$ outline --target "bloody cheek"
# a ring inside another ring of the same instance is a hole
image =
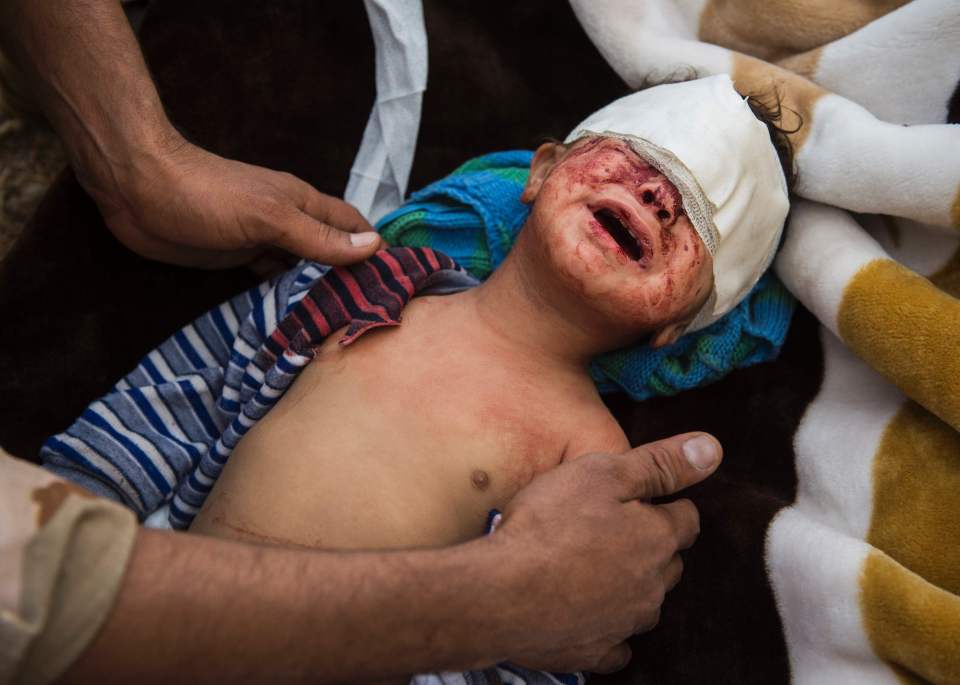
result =
[[[666,258],[673,250],[676,242],[675,237],[671,230],[667,227],[663,227],[660,232],[661,250],[661,254]]]
[[[699,238],[686,236],[682,239],[682,250],[686,257],[668,268],[663,275],[661,287],[654,290],[656,294],[647,304],[656,319],[662,321],[688,309],[702,294],[705,287],[700,273],[704,263],[703,246]],[[668,257],[671,250],[665,249],[663,254]],[[670,235],[670,240],[676,242],[677,236]]]
[[[706,260],[704,253],[705,247],[699,238],[689,238],[684,247],[686,251],[692,251],[692,257],[689,268],[699,275],[691,280],[686,292],[690,293],[690,300],[694,301],[698,299],[707,287],[705,274],[700,274]]]

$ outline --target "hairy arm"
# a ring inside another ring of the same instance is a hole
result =
[[[120,682],[169,682],[185,678],[191,682],[336,682],[359,681],[441,668],[466,668],[490,664],[506,656],[512,636],[501,628],[511,625],[510,606],[499,596],[510,583],[510,570],[490,553],[484,541],[447,549],[381,553],[329,553],[256,546],[196,536],[143,530],[139,537],[114,610],[90,649],[73,666],[62,682],[92,682],[103,677]]]
[[[63,141],[77,178],[95,200],[110,231],[129,248],[149,258],[190,266],[217,267],[236,265],[252,259],[264,246],[272,245],[324,263],[347,264],[365,259],[382,245],[379,237],[356,209],[341,200],[321,193],[293,175],[223,158],[195,146],[181,136],[167,118],[137,42],[118,0],[0,0],[0,45],[30,83],[40,106]]]
[[[166,116],[134,35],[118,0],[0,0],[0,41],[14,63],[18,66],[35,89],[33,93],[42,109],[65,143],[69,157],[84,187],[98,200],[116,201],[128,178],[134,176],[138,168],[163,155],[179,138]]]

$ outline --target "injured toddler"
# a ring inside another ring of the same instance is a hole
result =
[[[448,545],[483,534],[489,511],[500,508],[538,473],[587,452],[627,450],[627,438],[604,405],[586,367],[595,355],[643,340],[658,347],[719,320],[746,296],[773,259],[788,208],[788,184],[769,133],[725,75],[634,92],[588,117],[563,143],[546,143],[535,152],[522,198],[533,208],[508,257],[481,285],[450,258],[428,248],[389,248],[362,264],[329,270],[310,262],[215,309],[168,340],[65,432],[47,441],[42,456],[49,469],[146,514],[169,502],[172,525],[211,535],[278,544],[335,549],[380,549]]]

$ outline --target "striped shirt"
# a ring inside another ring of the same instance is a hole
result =
[[[47,440],[40,453],[46,468],[101,495],[125,503],[142,519],[168,502],[170,525],[181,530],[189,527],[236,445],[247,431],[270,410],[314,356],[316,348],[335,330],[347,329],[339,344],[348,345],[373,327],[399,325],[401,311],[415,294],[451,292],[475,285],[476,281],[450,258],[429,248],[391,248],[381,251],[363,263],[335,269],[308,262],[209,311],[179,331],[140,361],[106,396],[92,403],[67,430]]]
[[[364,263],[335,269],[308,262],[217,307],[183,328],[152,352],[106,396],[92,403],[71,427],[46,441],[41,452],[46,468],[135,510],[141,519],[169,502],[169,523],[176,529],[189,527],[239,440],[280,398],[315,355],[316,348],[333,332],[347,328],[339,344],[348,345],[373,327],[399,325],[402,310],[416,294],[447,294],[479,283],[448,256],[428,248],[393,248],[379,252]],[[412,685],[584,685],[585,674],[550,674],[503,663],[485,671],[419,674],[411,679]]]

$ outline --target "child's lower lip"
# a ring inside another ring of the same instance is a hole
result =
[[[630,258],[613,238],[601,225],[596,219],[591,219],[590,224],[590,231],[595,236],[602,247],[615,253],[620,260],[625,262],[630,260]]]
[[[646,242],[642,238],[636,227],[636,220],[631,214],[630,210],[621,203],[601,199],[596,202],[587,204],[587,209],[591,215],[591,226],[602,231],[605,244],[621,254],[625,255],[628,261],[643,262],[648,249]],[[622,244],[628,242],[629,246]]]

